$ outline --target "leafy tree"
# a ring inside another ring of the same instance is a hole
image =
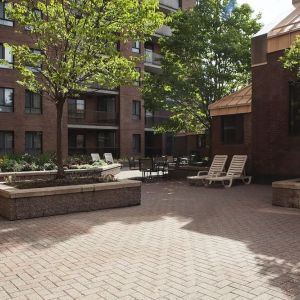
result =
[[[297,36],[296,40],[293,43],[290,48],[286,50],[284,55],[281,59],[282,62],[284,67],[285,68],[291,71],[296,74],[297,77],[300,78],[300,36]]]
[[[20,33],[30,35],[32,41],[29,45],[11,44],[6,46],[10,47],[15,59],[15,67],[23,76],[19,83],[31,91],[42,92],[48,96],[56,106],[57,116],[57,155],[58,177],[64,177],[62,151],[62,122],[63,108],[67,99],[79,96],[83,92],[87,90],[92,84],[113,88],[123,84],[130,83],[138,77],[138,73],[133,69],[137,60],[132,57],[125,57],[118,50],[117,45],[132,40],[146,41],[163,22],[163,14],[158,11],[158,0],[38,0],[20,0],[9,5],[8,14],[20,27],[26,29],[26,34],[22,29]],[[31,49],[41,50],[35,52]]]
[[[210,120],[208,106],[213,102],[249,83],[250,79],[250,58],[251,38],[261,27],[258,21],[260,16],[252,17],[253,12],[248,4],[238,6],[233,0],[199,0],[195,8],[185,11],[180,11],[174,14],[169,24],[173,29],[173,36],[160,39],[162,57],[162,74],[148,74],[145,79],[143,91],[146,108],[153,111],[163,109],[171,112],[171,118],[165,123],[159,126],[156,131],[169,131],[174,132],[185,131],[202,132],[210,128]]]

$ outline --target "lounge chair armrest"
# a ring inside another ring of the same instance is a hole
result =
[[[208,173],[208,171],[199,171],[197,174],[197,176],[203,175],[207,175]]]

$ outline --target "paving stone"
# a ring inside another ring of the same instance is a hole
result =
[[[300,210],[271,207],[272,192],[271,187],[262,185],[236,186],[230,189],[197,187],[190,187],[183,181],[161,181],[142,185],[142,206],[135,207],[11,222],[0,218],[0,299],[45,299],[91,299],[120,300],[182,299],[186,300],[223,299],[294,299],[300,294]]]

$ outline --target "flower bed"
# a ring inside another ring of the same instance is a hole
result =
[[[37,156],[27,155],[29,154],[19,155],[8,155],[0,157],[0,172],[19,172],[42,171],[47,171],[56,170],[56,155],[52,153],[46,153]],[[64,168],[73,170],[76,169],[90,169],[102,167],[108,165],[102,160],[95,162],[92,161],[90,156],[86,155],[81,155],[79,156],[71,156],[67,158],[64,162]]]
[[[95,167],[87,169],[80,169],[66,170],[66,178],[75,177],[74,178],[91,176],[96,177],[102,177],[106,175],[115,175],[119,173],[121,168],[121,164],[113,164],[100,167]],[[51,171],[38,171],[16,172],[0,172],[0,183],[11,179],[18,181],[25,180],[45,179],[51,180],[56,177],[56,169]]]

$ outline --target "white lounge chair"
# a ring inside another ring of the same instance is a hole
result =
[[[114,160],[112,154],[110,153],[104,153],[104,159],[107,164],[114,164]]]
[[[204,183],[206,178],[213,176],[219,176],[224,170],[225,166],[228,156],[226,155],[215,155],[215,156],[211,165],[208,171],[199,171],[197,175],[198,176],[193,176],[187,177],[187,179],[190,184],[203,183]]]
[[[91,153],[91,157],[93,162],[96,162],[101,160],[100,155],[97,153]]]
[[[247,155],[234,155],[231,162],[228,170],[226,173],[224,172],[217,176],[211,176],[206,178],[205,181],[207,184],[211,184],[214,182],[222,182],[222,183],[226,188],[230,188],[232,185],[234,180],[241,180],[246,184],[250,184],[252,179],[252,177],[250,176],[246,176],[245,170],[245,166],[247,161]]]

